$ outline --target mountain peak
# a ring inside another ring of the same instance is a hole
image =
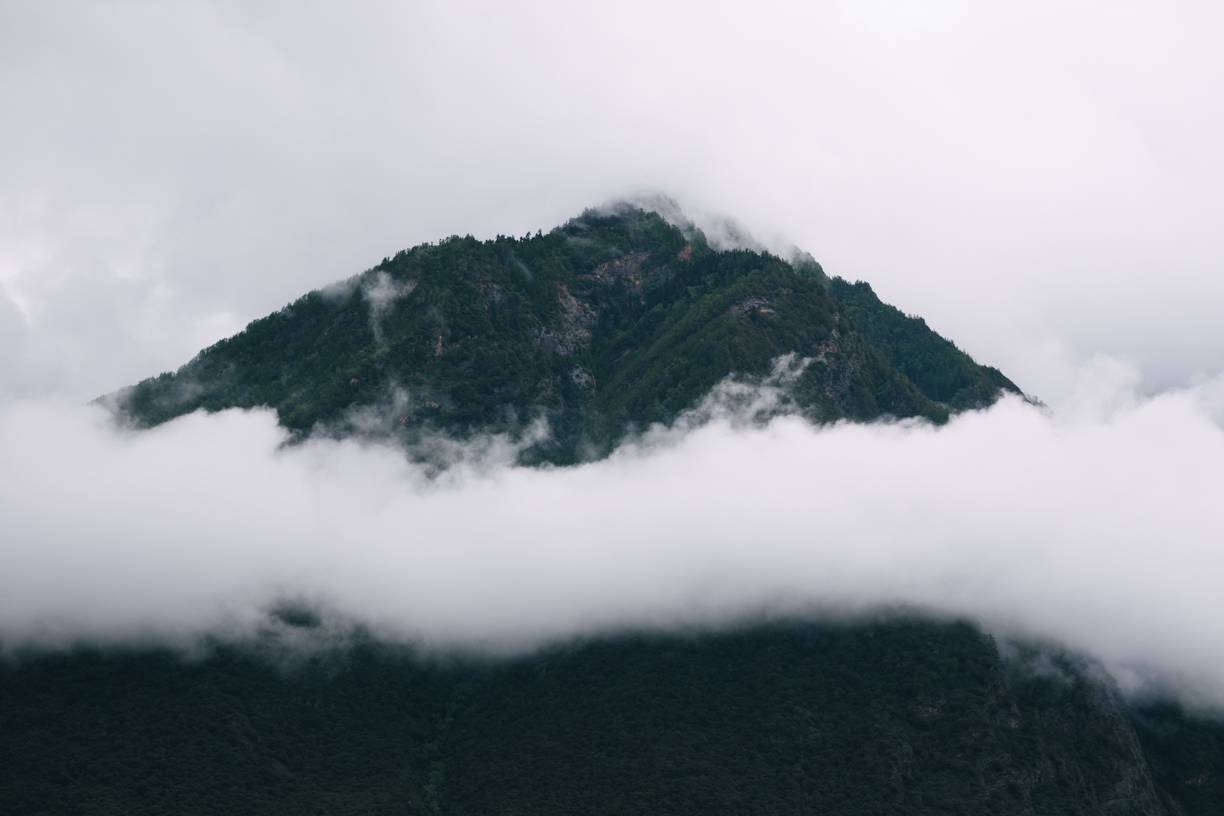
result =
[[[519,440],[534,421],[548,420],[551,436],[525,445],[520,461],[566,464],[606,455],[631,428],[671,422],[728,377],[752,382],[768,375],[776,358],[796,354],[804,369],[788,383],[787,406],[816,422],[921,416],[940,423],[953,411],[990,405],[1002,391],[1019,391],[1001,372],[978,364],[922,322],[878,301],[868,284],[829,279],[813,257],[799,252],[789,263],[758,246],[719,249],[669,200],[652,210],[627,202],[589,210],[546,233],[481,241],[457,236],[402,251],[357,276],[306,295],[207,349],[177,371],[143,381],[109,398],[137,425],[150,426],[199,409],[270,406],[298,438],[316,431],[385,433],[412,444],[437,433],[458,437],[494,431]]]

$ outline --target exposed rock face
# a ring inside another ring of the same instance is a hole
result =
[[[645,251],[638,251],[629,253],[620,258],[599,265],[589,274],[590,278],[606,283],[623,282],[640,292],[642,287],[643,276],[642,265],[650,257],[650,253]]]
[[[841,318],[839,313],[834,312],[832,326],[826,339],[813,344],[813,350],[816,354],[814,372],[818,377],[822,392],[842,410],[846,410],[847,398],[855,378],[867,360],[868,346],[856,331],[850,330],[844,334],[839,329]]]
[[[728,311],[732,314],[739,315],[743,315],[753,311],[757,311],[764,314],[773,314],[774,310],[768,307],[769,302],[766,298],[754,297],[732,305]]]
[[[558,285],[558,301],[560,305],[560,314],[552,329],[540,331],[540,341],[557,354],[569,356],[589,348],[593,337],[592,330],[598,319],[598,313],[590,304],[582,302],[571,294],[565,284]]]

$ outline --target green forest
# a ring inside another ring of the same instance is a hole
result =
[[[573,463],[606,455],[628,431],[675,420],[727,377],[759,383],[782,355],[793,354],[807,366],[787,387],[785,405],[817,422],[920,416],[939,423],[953,411],[990,405],[1001,391],[1020,391],[996,369],[981,366],[922,322],[880,302],[867,285],[828,279],[815,262],[791,263],[765,252],[713,250],[698,229],[677,229],[657,214],[628,206],[607,212],[589,211],[546,234],[483,241],[461,236],[399,252],[359,276],[305,296],[204,351],[176,372],[162,374],[103,399],[139,426],[151,426],[199,409],[270,406],[298,439],[312,433],[393,435],[407,444],[439,432],[454,438],[492,432],[520,438],[535,420],[546,419],[553,434],[522,452],[522,462]]]
[[[494,660],[419,653],[354,634],[334,647],[294,655],[257,641],[239,645],[212,642],[184,656],[158,649],[86,649],[50,654],[22,653],[0,662],[0,800],[5,814],[804,814],[1218,814],[1224,811],[1224,723],[1191,717],[1171,702],[1127,705],[1082,662],[1053,652],[1014,650],[1006,661],[992,640],[970,625],[894,619],[848,625],[792,623],[718,633],[616,636],[577,640],[518,658]],[[291,625],[317,626],[307,615]]]

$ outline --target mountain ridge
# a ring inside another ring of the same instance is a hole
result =
[[[327,426],[345,433],[378,431],[409,444],[434,432],[460,437],[478,433],[505,433],[519,440],[535,420],[549,422],[550,438],[524,446],[521,462],[569,464],[604,456],[632,429],[672,421],[727,377],[751,381],[767,376],[776,358],[795,353],[805,366],[788,391],[788,407],[817,422],[920,416],[941,424],[954,411],[985,407],[1004,393],[1022,392],[997,370],[980,365],[920,321],[880,302],[867,284],[830,279],[809,255],[789,262],[762,250],[714,250],[699,229],[676,227],[656,212],[625,205],[601,211],[589,210],[558,228],[521,239],[500,236],[485,242],[457,236],[400,252],[357,276],[312,292],[208,348],[182,367],[102,398],[139,426],[151,426],[191,411],[269,405],[298,439]],[[364,409],[363,424],[347,420]]]

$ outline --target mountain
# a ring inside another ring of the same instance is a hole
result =
[[[272,611],[263,629],[242,642],[207,640],[187,654],[149,647],[0,652],[0,812],[7,814],[558,814],[954,814],[1204,816],[1224,813],[1224,725],[1165,701],[1127,702],[1099,666],[1054,649],[1011,644],[1004,650],[972,625],[894,617],[847,623],[782,622],[738,630],[681,634],[613,634],[570,642],[511,659],[422,654],[291,606]],[[148,427],[198,409],[271,406],[294,436],[368,434],[398,438],[412,456],[428,457],[430,439],[496,432],[519,440],[523,464],[580,462],[604,456],[632,429],[674,421],[728,378],[776,390],[780,407],[819,422],[919,416],[937,423],[1020,390],[997,370],[979,364],[919,319],[883,303],[867,284],[831,279],[806,255],[788,261],[755,249],[717,251],[695,227],[624,205],[586,213],[549,233],[487,241],[456,237],[406,250],[351,279],[305,296],[198,354],[188,365],[104,398],[136,426]],[[552,434],[532,435],[541,420]]]
[[[354,634],[333,647],[299,654],[276,647],[276,640],[321,627],[310,615],[286,615],[275,635],[243,645],[213,643],[187,659],[159,650],[98,650],[24,655],[0,664],[0,796],[5,814],[577,814],[1006,814],[1214,816],[1224,811],[1224,724],[1190,717],[1172,704],[1127,705],[1099,670],[1072,656],[1040,649],[1011,649],[1005,660],[994,642],[972,626],[896,619],[846,625],[795,623],[692,636],[632,635],[577,641],[513,660],[481,661],[418,655]]]
[[[599,211],[591,210],[546,234],[483,241],[457,237],[407,250],[346,281],[309,294],[203,351],[187,365],[104,398],[138,425],[151,426],[199,409],[271,406],[297,438],[316,431],[393,434],[409,446],[438,432],[457,438],[488,431],[522,439],[535,420],[548,420],[551,437],[523,447],[522,462],[572,463],[606,455],[629,430],[672,421],[727,377],[761,383],[783,355],[794,355],[785,383],[785,404],[818,422],[920,416],[943,423],[951,412],[990,405],[1002,392],[1021,393],[1001,372],[978,364],[922,322],[880,302],[867,284],[830,280],[810,257],[788,262],[761,250],[715,251],[698,229],[672,225],[657,213],[626,205]]]

